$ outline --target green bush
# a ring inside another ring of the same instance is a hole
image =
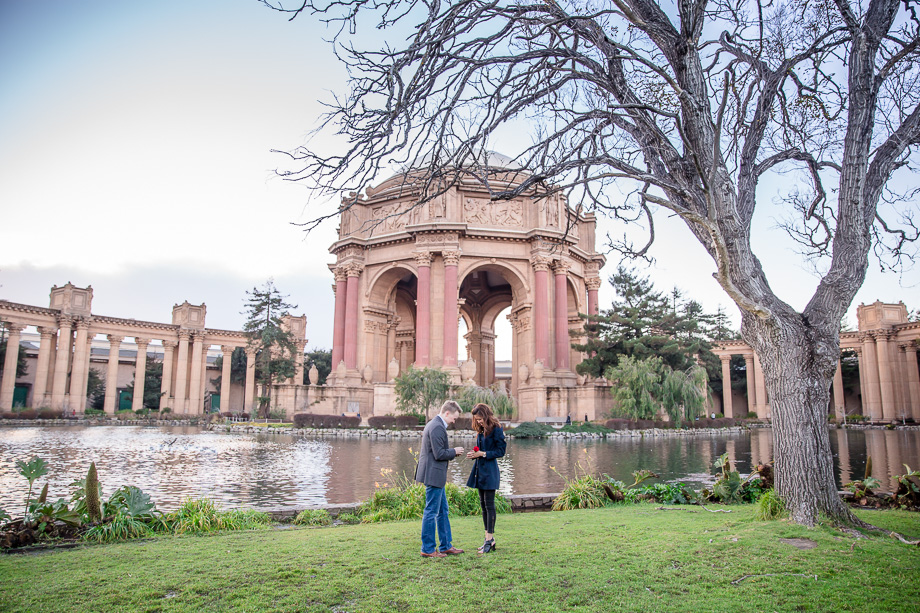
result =
[[[186,498],[180,508],[167,514],[163,518],[164,529],[173,534],[198,533],[205,533],[226,530],[244,530],[264,528],[270,525],[271,519],[268,514],[252,510],[240,510],[220,511],[212,500],[205,498],[196,499]]]
[[[295,525],[318,526],[323,526],[330,525],[332,521],[331,517],[326,509],[307,509],[300,512],[296,517],[293,522]]]
[[[786,515],[785,503],[772,488],[762,493],[757,500],[755,508],[755,516],[762,521],[776,520],[780,519]]]
[[[605,506],[609,500],[603,486],[605,481],[590,474],[586,474],[567,481],[564,489],[554,501],[552,507],[553,511],[563,511],[575,509],[590,509]]]
[[[601,425],[590,422],[576,422],[563,426],[559,431],[574,433],[588,433],[605,434],[611,432],[611,429]]]
[[[534,422],[523,422],[516,428],[509,429],[506,433],[517,438],[542,438],[554,430],[551,426]]]

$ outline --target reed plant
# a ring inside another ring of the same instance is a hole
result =
[[[324,526],[332,524],[332,519],[329,513],[324,509],[307,509],[300,512],[296,517],[292,523],[296,525],[313,526]]]
[[[781,497],[771,488],[763,493],[758,499],[755,506],[755,514],[756,518],[762,521],[769,521],[781,519],[786,516],[785,504]]]

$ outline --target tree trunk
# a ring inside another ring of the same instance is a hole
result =
[[[742,324],[742,334],[757,352],[762,366],[771,409],[775,466],[775,489],[784,501],[792,521],[809,527],[814,526],[822,515],[839,524],[860,524],[838,493],[828,430],[827,411],[831,382],[839,356],[839,336],[835,336],[836,342],[827,343],[827,335],[823,335],[824,342],[818,342],[814,330],[807,327],[801,317],[764,320],[745,314]]]

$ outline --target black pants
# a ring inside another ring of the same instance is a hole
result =
[[[488,490],[480,489],[479,494],[485,532],[492,534],[494,531],[496,517],[495,502],[495,494],[496,490]]]

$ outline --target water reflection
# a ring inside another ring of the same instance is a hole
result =
[[[96,461],[105,494],[124,484],[134,484],[147,491],[163,510],[177,507],[185,496],[209,496],[225,507],[277,508],[352,502],[366,498],[377,484],[393,479],[380,473],[383,468],[412,475],[416,460],[410,449],[419,439],[308,439],[283,435],[255,435],[212,433],[193,427],[140,427],[107,426],[3,428],[0,432],[0,507],[18,513],[29,486],[16,470],[14,461],[38,455],[49,463],[50,497],[69,496],[71,482],[84,476],[90,461]],[[604,472],[629,483],[633,470],[650,469],[667,481],[681,481],[696,487],[712,482],[712,462],[724,452],[743,475],[772,457],[771,429],[730,435],[573,441],[510,440],[506,457],[499,460],[504,494],[558,492],[565,476],[586,472]],[[920,431],[846,431],[831,431],[831,443],[838,472],[838,486],[864,475],[867,455],[872,455],[872,475],[891,488],[890,475],[905,473],[904,464],[920,468]],[[464,485],[472,464],[465,460],[450,463],[450,480]]]

